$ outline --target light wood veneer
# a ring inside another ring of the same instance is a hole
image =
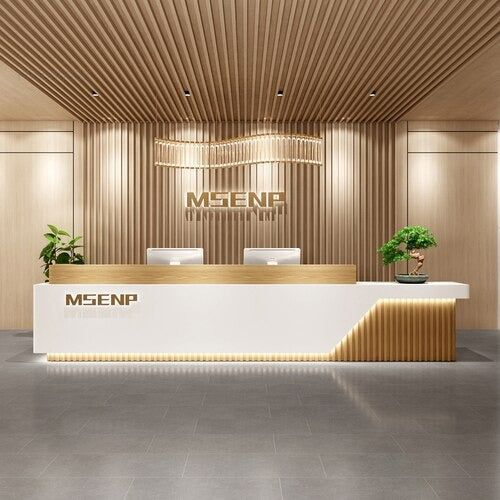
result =
[[[43,235],[47,230],[47,222],[72,231],[74,214],[73,207],[73,177],[74,171],[72,147],[73,137],[73,122],[27,122],[0,122],[0,329],[32,329],[33,284],[43,282],[44,278],[38,257],[40,251],[47,242]]]
[[[407,222],[411,225],[417,224],[431,228],[438,240],[438,247],[427,250],[424,270],[435,280],[452,280],[471,284],[471,299],[457,304],[457,328],[478,329],[495,329],[498,323],[497,284],[498,278],[497,251],[497,133],[498,121],[462,122],[441,121],[435,122],[408,122],[408,138],[407,171],[408,179]]]
[[[191,265],[169,266],[135,265],[53,265],[50,269],[50,284],[98,284],[102,283],[113,284],[354,284],[356,280],[356,265],[313,265],[261,266],[227,265]]]

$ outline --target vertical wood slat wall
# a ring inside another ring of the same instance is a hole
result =
[[[84,124],[79,140],[83,141],[84,228],[87,262],[92,263],[143,263],[147,247],[204,247],[206,263],[242,263],[243,247],[301,247],[304,263],[353,263],[358,265],[358,280],[392,280],[394,269],[382,267],[376,251],[395,231],[395,125],[387,123],[325,124],[313,123],[274,124],[235,122],[231,123],[180,124],[142,123],[107,124]],[[322,166],[295,164],[264,164],[212,169],[180,169],[154,166],[153,139],[157,137],[179,140],[214,141],[266,132],[307,134],[324,138],[324,161]],[[261,211],[206,209],[190,214],[185,209],[186,191],[286,191],[287,204],[284,211],[272,213]]]

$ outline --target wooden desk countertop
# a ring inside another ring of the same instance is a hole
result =
[[[81,265],[58,264],[50,266],[49,279],[50,284],[356,284],[356,265],[280,265],[272,266],[262,265],[180,265],[176,266],[148,265]]]

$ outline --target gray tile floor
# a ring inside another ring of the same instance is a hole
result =
[[[500,499],[500,332],[461,332],[459,336],[459,361],[455,363],[217,364],[107,364],[75,363],[47,364],[42,357],[33,355],[31,332],[0,332],[0,499],[157,498],[188,499],[304,499],[327,498],[350,499]]]

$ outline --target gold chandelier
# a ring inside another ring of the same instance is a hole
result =
[[[220,168],[262,163],[271,163],[282,162],[321,165],[323,152],[323,139],[315,137],[298,135],[270,134],[263,134],[215,142],[199,142],[177,141],[155,138],[154,143],[155,166],[189,168]]]

